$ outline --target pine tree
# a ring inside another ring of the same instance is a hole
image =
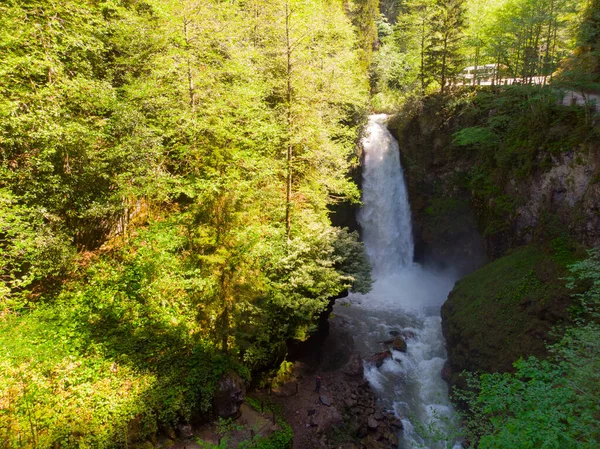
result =
[[[443,93],[449,81],[461,70],[463,61],[462,50],[461,46],[464,35],[465,23],[465,15],[464,0],[438,0],[435,12],[432,18],[432,35],[430,44],[426,51],[426,72],[432,77],[437,80]]]

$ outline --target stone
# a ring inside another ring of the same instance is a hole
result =
[[[362,360],[358,354],[353,354],[342,370],[344,374],[350,377],[357,377],[363,375],[363,369]]]
[[[404,352],[408,351],[407,350],[407,346],[406,342],[403,338],[399,337],[397,337],[392,343],[392,348],[397,351]]]
[[[213,408],[217,416],[224,418],[228,418],[238,414],[240,407],[244,400],[245,394],[245,386],[243,381],[237,373],[233,372],[230,372],[222,376],[218,384],[213,400]]]
[[[377,429],[377,428],[379,425],[379,423],[376,418],[372,415],[368,417],[367,424],[368,429],[373,430]]]
[[[363,425],[358,429],[356,437],[357,436],[360,439],[364,438],[367,436],[368,432],[367,426]]]
[[[389,333],[390,335],[395,337],[400,335],[400,332],[396,330],[393,330],[389,331]]]
[[[328,397],[323,395],[319,396],[320,403],[328,407],[332,406],[331,405],[331,403]]]
[[[275,396],[282,397],[287,397],[292,396],[298,393],[299,385],[296,379],[291,381],[287,382],[280,386],[272,388],[272,392]]]
[[[390,424],[394,427],[401,430],[403,429],[403,425],[401,420],[400,419],[396,419]]]
[[[395,448],[396,447],[398,447],[399,443],[399,439],[397,435],[394,433],[390,433],[388,438],[387,439],[390,444],[391,442],[391,446]]]
[[[450,363],[446,361],[441,372],[441,376],[443,380],[447,382],[451,380],[452,374],[452,369]]]
[[[344,402],[346,406],[346,407],[350,408],[354,407],[357,403],[357,401],[353,399],[349,398],[347,400],[346,398]]]
[[[370,362],[375,364],[378,368],[382,366],[383,362],[387,359],[392,357],[391,351],[387,350],[376,354],[372,356],[369,360]]]
[[[188,439],[192,437],[193,433],[191,425],[187,424],[179,424],[177,427],[177,433],[179,437],[180,438],[184,439]]]

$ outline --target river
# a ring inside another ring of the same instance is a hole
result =
[[[335,306],[334,313],[347,318],[357,346],[365,358],[364,375],[376,392],[383,407],[391,411],[402,421],[404,429],[400,436],[401,449],[462,447],[449,436],[454,427],[455,418],[447,393],[447,385],[440,376],[446,357],[441,325],[440,308],[457,279],[452,272],[441,272],[427,269],[413,261],[414,250],[409,202],[400,161],[398,144],[385,126],[386,115],[373,115],[369,119],[366,135],[363,140],[364,155],[363,174],[363,205],[358,215],[366,250],[373,269],[374,286],[371,292],[365,295],[351,293],[348,298]],[[392,351],[392,355],[379,367],[368,361],[368,356],[386,350],[386,345],[381,341],[387,341],[401,335],[407,343],[407,352]]]

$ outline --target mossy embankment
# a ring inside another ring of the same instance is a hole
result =
[[[461,370],[476,372],[510,371],[515,360],[528,355],[546,356],[546,343],[559,334],[560,328],[571,323],[571,293],[565,286],[566,268],[564,263],[572,257],[563,258],[563,249],[572,250],[559,245],[554,249],[536,245],[530,245],[510,251],[503,257],[497,259],[463,278],[456,285],[442,309],[443,325],[449,351],[450,383],[457,384]]]
[[[507,88],[464,89],[406,104],[400,113],[391,118],[389,127],[398,139],[411,202],[417,257],[422,262],[453,266],[462,274],[471,273],[456,284],[443,310],[444,329],[447,339],[452,383],[461,370],[507,371],[519,357],[532,354],[543,356],[555,325],[568,322],[572,293],[565,288],[566,263],[584,255],[583,248],[600,245],[600,132],[590,109],[562,106],[559,91],[533,86],[515,86]]]

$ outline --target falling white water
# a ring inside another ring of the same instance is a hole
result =
[[[385,115],[371,116],[367,135],[363,140],[364,156],[363,187],[363,198],[365,205],[359,212],[358,220],[362,227],[366,250],[373,267],[373,272],[376,277],[384,276],[412,263],[413,259],[413,244],[410,211],[403,173],[400,165],[398,144],[384,125]]]
[[[445,448],[454,443],[450,434],[453,427],[454,415],[447,396],[447,386],[440,376],[446,356],[441,328],[440,308],[454,284],[455,278],[451,273],[427,270],[413,262],[413,244],[409,204],[400,161],[398,144],[385,127],[386,115],[372,115],[369,120],[366,137],[362,140],[365,153],[363,172],[363,206],[357,218],[362,228],[366,251],[373,268],[374,283],[372,291],[365,295],[351,293],[346,303],[336,305],[335,314],[345,316],[352,327],[356,342],[365,357],[364,368],[366,378],[377,393],[384,407],[391,411],[402,421],[404,429],[400,437],[400,448]],[[392,339],[398,334],[407,342],[407,352],[392,351],[392,358],[386,360],[379,368],[368,361],[368,356],[387,349],[383,342]],[[461,448],[457,442],[454,448]]]

